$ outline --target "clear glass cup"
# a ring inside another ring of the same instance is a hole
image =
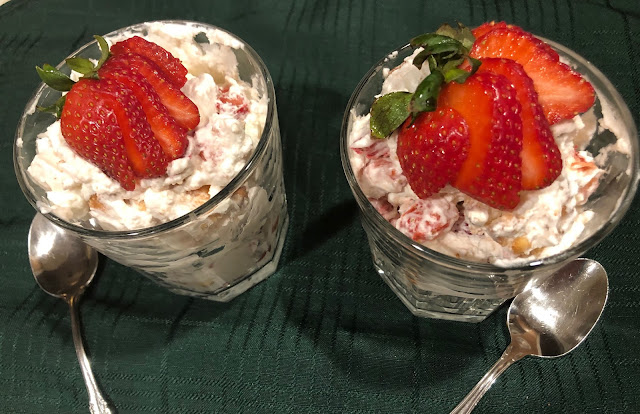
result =
[[[559,254],[512,267],[505,267],[463,260],[434,251],[419,244],[399,231],[382,217],[369,201],[360,188],[351,165],[348,139],[354,117],[367,114],[375,97],[380,93],[386,71],[398,66],[413,51],[408,44],[391,53],[372,68],[362,79],[351,96],[343,119],[340,141],[341,156],[344,172],[361,212],[362,224],[368,239],[375,268],[383,279],[414,315],[425,317],[479,323],[501,305],[531,285],[538,283],[568,262],[578,257],[594,246],[615,228],[631,204],[638,184],[639,155],[637,130],[628,108],[614,87],[598,69],[574,52],[553,42],[543,39],[553,47],[581,73],[587,77],[623,125],[620,135],[620,148],[626,148],[628,155],[622,152],[612,151],[608,154],[606,171],[597,190],[587,201],[585,208],[594,211],[595,215],[574,245]],[[587,149],[596,152],[616,138],[606,131],[596,133]],[[601,103],[598,99],[596,110],[601,112]]]
[[[266,96],[268,101],[266,120],[261,137],[250,159],[238,174],[218,193],[206,202],[187,214],[157,226],[127,231],[108,231],[96,228],[88,222],[69,222],[50,212],[47,193],[25,172],[36,154],[36,137],[54,121],[52,115],[33,110],[36,105],[46,106],[54,102],[61,94],[43,84],[38,88],[26,107],[18,127],[14,147],[14,164],[16,176],[28,201],[54,223],[74,233],[109,258],[132,268],[173,292],[218,301],[228,301],[274,273],[279,261],[288,226],[288,215],[282,168],[283,161],[274,87],[269,73],[264,63],[252,48],[232,34],[223,31],[242,47],[233,47],[241,79],[256,88],[261,96]],[[95,41],[84,46],[70,56],[100,58],[99,49]],[[213,26],[189,21],[165,21],[161,23],[181,26],[188,25],[204,30],[223,30]],[[127,31],[145,33],[145,23],[113,31],[104,37],[108,39]],[[69,75],[69,68],[61,63],[58,68]],[[203,40],[214,43],[215,38]]]

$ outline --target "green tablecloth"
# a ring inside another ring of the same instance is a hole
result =
[[[414,318],[375,273],[353,199],[341,169],[338,147],[339,128],[347,99],[363,74],[383,55],[416,34],[435,29],[441,22],[458,20],[472,26],[491,19],[507,20],[576,50],[600,68],[621,92],[638,124],[640,103],[640,5],[637,0],[523,0],[371,1],[253,0],[220,1],[88,0],[12,0],[0,7],[0,358],[0,413],[87,413],[87,396],[73,348],[66,303],[42,293],[31,276],[26,249],[27,230],[34,212],[21,193],[13,172],[11,154],[15,127],[25,104],[39,82],[33,67],[44,62],[55,63],[97,34],[142,21],[175,18],[201,21],[223,27],[249,42],[267,63],[275,83],[284,150],[286,184],[291,222],[278,273],[230,303],[222,304],[173,295],[123,266],[105,259],[97,280],[86,296],[81,307],[86,343],[97,379],[120,413],[197,413],[201,412],[302,413],[442,413],[450,411],[501,354],[508,341],[504,308],[479,325]],[[570,355],[556,360],[524,359],[504,374],[479,404],[477,413],[509,412],[611,413],[640,411],[640,271],[640,207],[637,202],[613,234],[585,255],[600,261],[608,271],[611,285],[608,305],[601,320],[586,342]]]

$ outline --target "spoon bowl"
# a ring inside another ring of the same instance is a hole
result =
[[[37,284],[47,293],[53,296],[61,298],[67,302],[70,308],[72,332],[75,348],[89,396],[89,406],[91,414],[109,414],[113,412],[100,392],[85,352],[81,333],[79,313],[77,305],[82,294],[93,279],[97,269],[98,261],[98,255],[96,251],[72,234],[54,224],[40,214],[36,214],[31,224],[28,239],[28,251],[31,268]]]
[[[515,297],[508,311],[507,320],[511,341],[501,357],[452,412],[456,414],[471,412],[485,393],[495,381],[510,365],[526,356],[534,356],[546,358],[552,358],[565,355],[581,344],[597,323],[606,303],[608,295],[608,280],[606,271],[598,262],[587,259],[575,259],[550,276],[540,285],[531,287]]]
[[[37,283],[46,293],[59,298],[65,298],[83,291],[91,282],[98,267],[98,254],[94,249],[60,227],[56,226],[40,214],[37,214],[32,221],[29,232],[28,243],[28,252],[31,268]]]
[[[579,259],[569,263],[556,274],[541,285],[532,287],[524,294],[516,296],[509,308],[507,322],[512,339],[518,340],[521,347],[530,351],[529,355],[550,358],[562,356],[573,350],[585,339],[597,322],[604,308],[608,295],[608,279],[605,269],[596,261],[585,259]]]

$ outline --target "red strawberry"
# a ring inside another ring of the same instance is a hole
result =
[[[98,72],[101,79],[114,79],[126,86],[132,91],[140,103],[155,137],[159,142],[163,150],[170,160],[176,159],[183,156],[188,144],[187,131],[182,127],[171,117],[155,91],[150,84],[144,77],[122,62],[118,56],[112,56]]]
[[[102,67],[107,68],[112,64],[125,65],[142,75],[151,85],[159,97],[163,105],[167,108],[168,112],[176,121],[181,126],[188,130],[192,130],[198,125],[200,118],[197,106],[177,87],[170,82],[161,72],[157,65],[148,59],[140,55],[129,53],[124,53],[117,56],[118,60],[112,59],[108,59]]]
[[[548,45],[523,30],[516,27],[504,27],[491,30],[476,40],[469,55],[476,58],[491,57],[506,58],[514,60],[523,66],[528,76],[532,79],[545,115],[551,125],[571,118],[577,114],[587,111],[593,104],[595,99],[595,93],[593,87],[576,72],[559,60],[557,53],[553,52]]]
[[[468,156],[462,165],[456,179],[452,182],[453,186],[482,202],[497,209],[514,209],[519,202],[519,193],[521,189],[521,176],[520,153],[522,149],[522,122],[520,116],[521,111],[514,89],[505,77],[491,73],[475,73],[462,84],[452,82],[443,87],[437,105],[451,107],[459,112],[465,120],[469,129],[470,146]]]
[[[163,74],[180,89],[186,82],[186,75],[188,72],[179,59],[175,58],[172,54],[157,44],[148,41],[138,36],[135,36],[115,44],[109,49],[114,56],[125,53],[134,53],[145,57],[155,63],[160,69]]]
[[[469,133],[466,122],[458,112],[451,108],[441,106],[434,112],[423,112],[412,123],[410,117],[400,128],[398,134],[397,155],[404,174],[412,190],[422,199],[426,199],[440,190],[448,183],[455,178],[462,163],[466,159],[469,147]]]
[[[478,39],[483,35],[492,30],[498,28],[510,27],[512,25],[508,25],[504,21],[498,22],[492,21],[490,22],[486,22],[477,27],[472,29],[472,33],[475,38]]]
[[[499,22],[492,21],[490,22],[484,23],[472,30],[472,33],[477,40],[490,31],[497,29],[507,28],[513,30],[519,30],[525,33],[528,33],[518,26],[507,23],[503,21]],[[557,60],[559,57],[557,53],[553,48],[543,41],[539,41],[538,45]]]
[[[482,63],[477,73],[489,72],[501,75],[508,79],[516,90],[516,97],[522,109],[521,115],[522,123],[522,190],[536,190],[550,185],[558,176],[562,169],[562,160],[561,155],[538,100],[534,87],[533,81],[528,77],[522,66],[513,60],[494,58],[482,58]]]
[[[131,90],[112,80],[81,79],[71,89],[66,96],[66,101],[61,114],[61,128],[63,136],[68,143],[77,153],[97,166],[109,176],[119,182],[124,189],[131,190],[135,189],[135,176],[143,178],[161,176],[166,172],[167,159],[159,145],[153,136],[140,105]]]

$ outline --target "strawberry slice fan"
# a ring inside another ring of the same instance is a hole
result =
[[[371,132],[373,137],[384,139],[396,130],[398,139],[397,153],[400,164],[411,188],[421,199],[427,199],[449,184],[475,199],[497,209],[511,210],[519,205],[521,192],[542,189],[553,183],[562,172],[562,158],[549,126],[569,119],[588,110],[595,103],[595,92],[591,84],[559,59],[559,55],[547,44],[517,26],[492,22],[470,30],[462,25],[455,28],[445,24],[435,32],[419,36],[411,40],[411,46],[418,49],[412,63],[419,68],[428,63],[430,73],[413,92],[392,92],[376,99],[371,108]]]
[[[110,49],[103,37],[96,36],[102,55],[96,64],[85,58],[71,58],[66,61],[70,68],[83,75],[77,83],[48,64],[36,69],[42,80],[54,89],[68,93],[50,107],[39,109],[53,113],[60,118],[62,134],[65,140],[77,154],[95,165],[127,190],[134,190],[140,179],[165,176],[168,162],[184,156],[188,143],[187,134],[198,125],[200,118],[198,107],[179,90],[185,84],[187,71],[180,61],[160,46],[136,36],[114,44]]]

